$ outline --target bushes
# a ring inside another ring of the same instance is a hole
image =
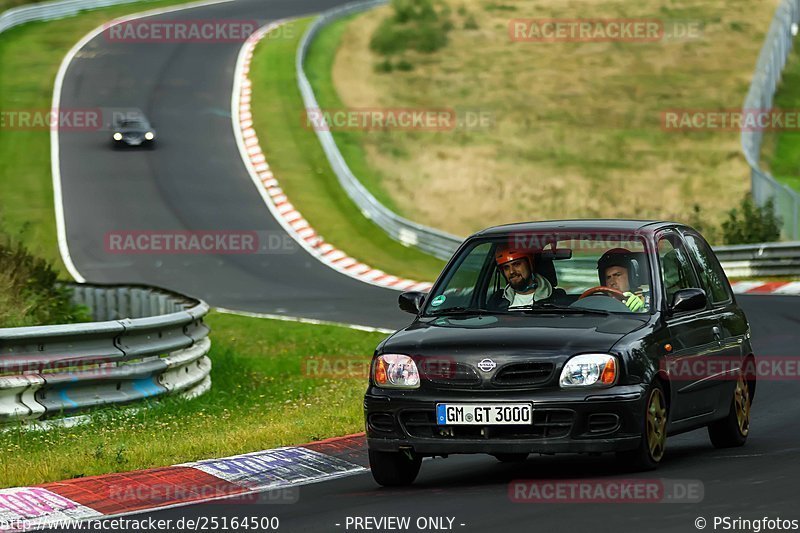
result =
[[[685,219],[686,223],[700,232],[711,244],[751,244],[765,242],[772,242],[780,240],[781,230],[781,219],[775,214],[774,203],[771,199],[763,206],[756,206],[749,194],[743,198],[738,206],[728,211],[727,218],[719,227],[713,223],[703,212],[699,204],[694,204],[691,215]]]
[[[387,18],[382,21],[370,40],[370,48],[376,53],[386,56],[398,55],[408,50],[412,50],[424,53],[431,53],[445,46],[448,41],[447,33],[454,27],[449,18],[449,9],[431,0],[393,0],[392,5],[394,12],[393,16]]]
[[[756,206],[748,194],[743,199],[738,207],[730,210],[728,214],[728,219],[722,223],[723,240],[727,244],[744,244],[776,241],[780,239],[781,220],[775,213],[773,200],[771,199],[763,206]]]
[[[72,304],[70,290],[58,285],[57,274],[51,265],[43,259],[33,256],[22,243],[16,242],[7,235],[0,232],[0,327],[11,327],[45,325],[86,321],[91,318],[85,309]]]

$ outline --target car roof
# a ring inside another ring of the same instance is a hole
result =
[[[473,234],[472,237],[502,235],[515,232],[567,231],[576,230],[594,230],[640,231],[646,228],[650,231],[656,231],[663,228],[684,225],[676,222],[657,220],[635,219],[569,219],[565,220],[537,221],[523,222],[490,227]]]

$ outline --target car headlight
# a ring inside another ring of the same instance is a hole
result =
[[[415,363],[409,356],[397,354],[385,354],[377,357],[373,362],[373,366],[372,377],[375,384],[380,387],[387,388],[408,388],[406,389],[418,388],[420,384],[419,372]]]
[[[116,141],[118,141],[122,140],[123,136],[121,133],[117,132],[116,131],[113,135],[113,139]]]
[[[617,380],[619,364],[615,356],[608,354],[581,354],[573,357],[567,361],[562,370],[559,383],[562,388],[601,386],[609,386],[615,384]]]
[[[146,140],[153,140],[155,136],[153,132],[147,132],[144,137],[145,137]]]

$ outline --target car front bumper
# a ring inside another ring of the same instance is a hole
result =
[[[640,385],[625,385],[607,389],[572,391],[515,391],[435,392],[388,390],[371,387],[365,397],[364,403],[368,448],[378,451],[411,450],[422,455],[441,455],[463,453],[594,453],[630,450],[638,447],[644,426],[645,388]],[[505,402],[533,402],[533,420],[531,424],[508,426],[443,426],[436,423],[436,403],[500,403]]]

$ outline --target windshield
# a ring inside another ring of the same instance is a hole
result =
[[[546,313],[550,312],[595,313],[649,313],[653,309],[650,268],[644,237],[632,232],[594,232],[526,233],[476,241],[461,251],[438,285],[427,299],[424,315],[438,315],[456,313]]]
[[[120,127],[127,128],[144,128],[146,125],[144,121],[138,120],[124,120],[119,123]]]

